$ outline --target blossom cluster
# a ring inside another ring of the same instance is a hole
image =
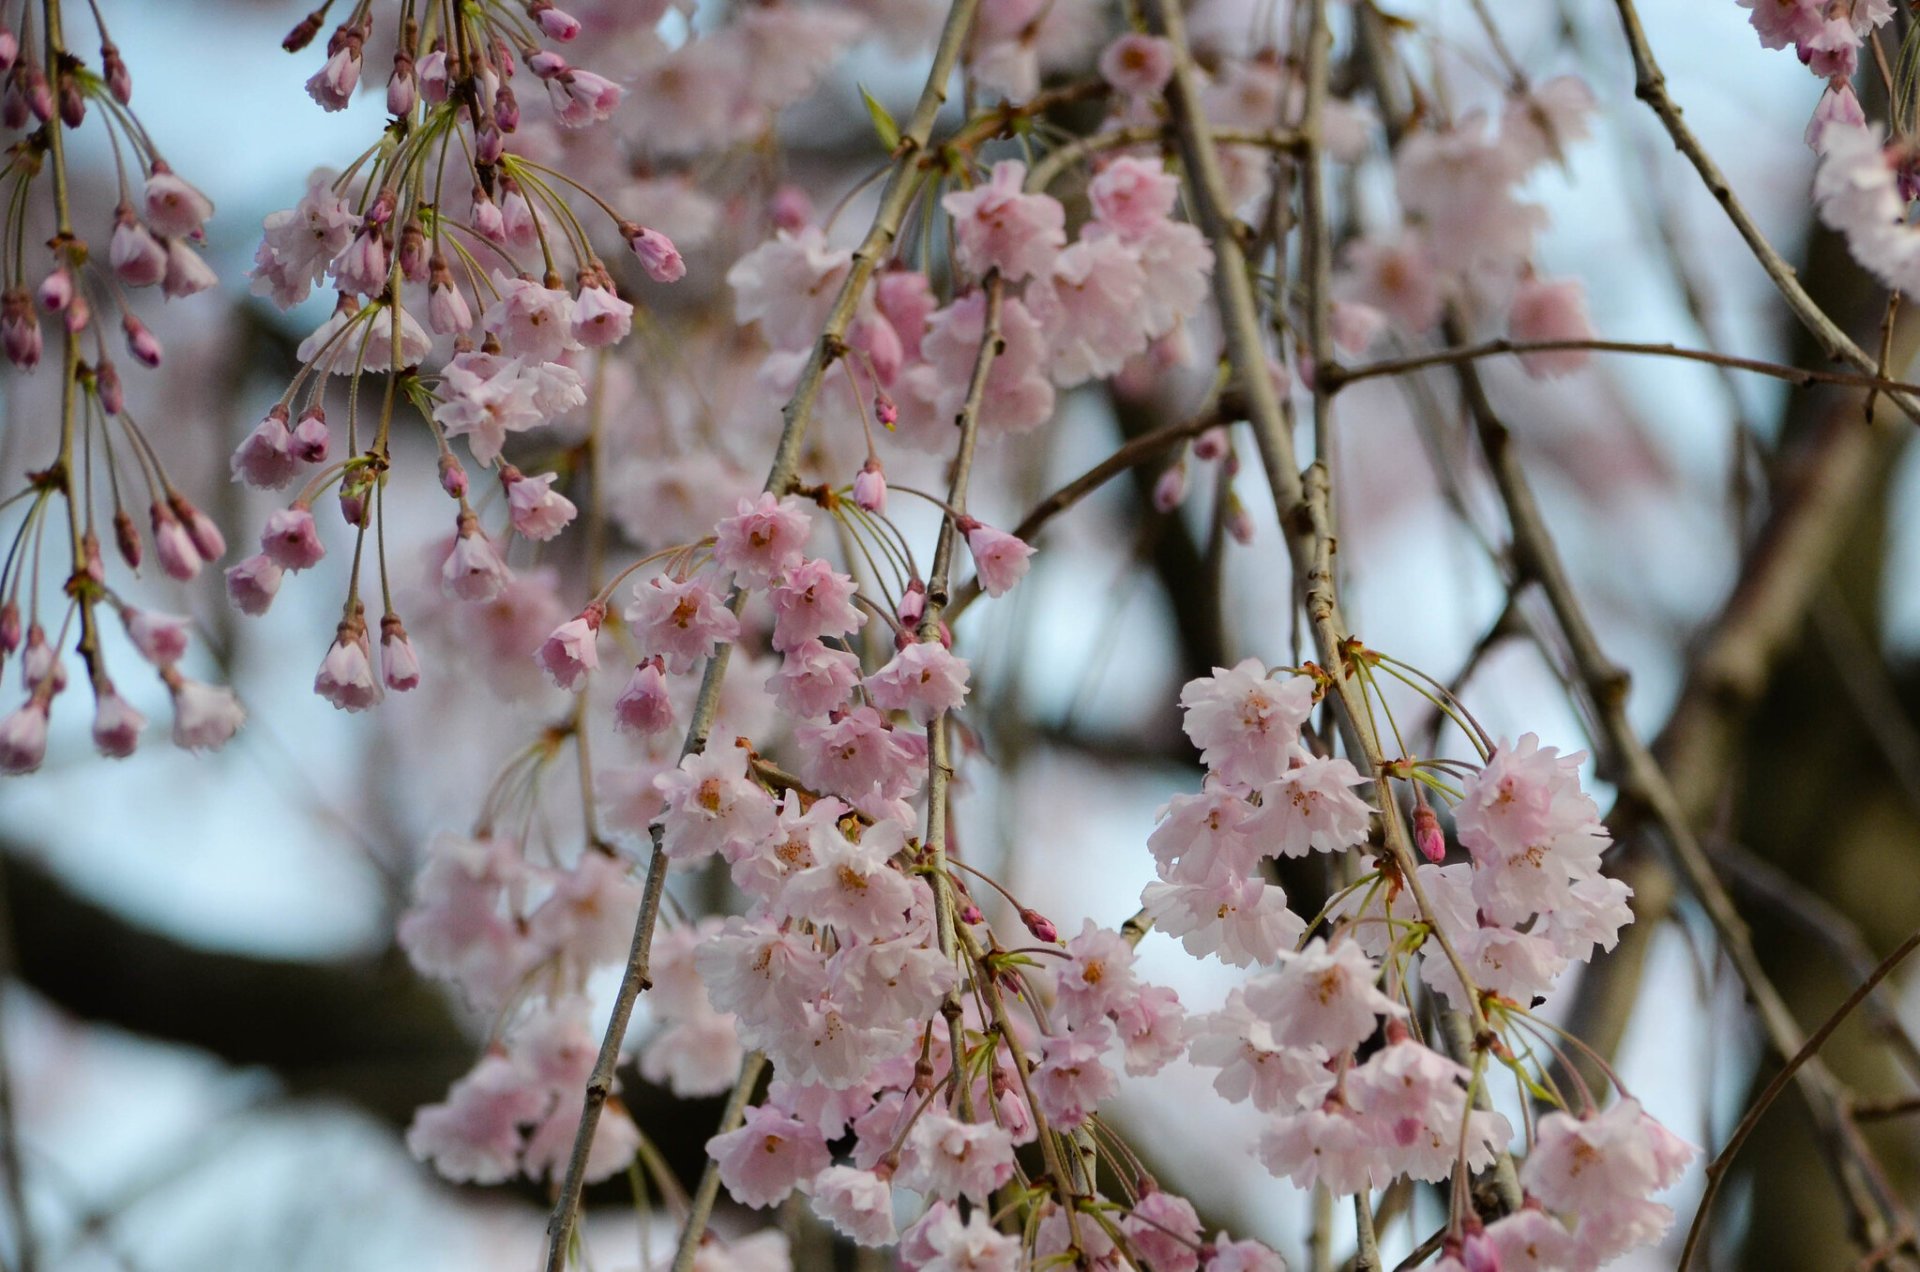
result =
[[[1428,806],[1419,846],[1428,857],[1408,880],[1390,852],[1336,895],[1324,934],[1287,908],[1285,892],[1261,876],[1262,859],[1361,850],[1374,835],[1373,812],[1352,789],[1368,780],[1345,759],[1314,754],[1302,735],[1325,678],[1273,672],[1250,659],[1184,687],[1184,726],[1208,770],[1205,790],[1171,801],[1150,841],[1161,878],[1142,894],[1143,913],[1195,955],[1262,967],[1215,1012],[1195,1017],[1190,1035],[1191,1062],[1213,1070],[1215,1090],[1266,1115],[1259,1156],[1274,1174],[1343,1194],[1381,1189],[1401,1177],[1434,1183],[1489,1168],[1514,1136],[1505,1116],[1474,1104],[1485,1095],[1487,1055],[1475,1055],[1472,1067],[1415,1038],[1414,974],[1461,1013],[1479,1006],[1517,1037],[1531,1007],[1570,963],[1586,961],[1630,920],[1627,886],[1602,874],[1600,859],[1608,840],[1592,799],[1579,788],[1580,756],[1562,756],[1530,735],[1496,748],[1454,788],[1425,774],[1453,799],[1453,827],[1468,860],[1445,866],[1445,837]],[[1520,1179],[1558,1219],[1528,1208],[1479,1229],[1478,1217],[1462,1216],[1454,1238],[1545,1251],[1525,1266],[1589,1270],[1665,1234],[1673,1215],[1648,1197],[1673,1182],[1693,1152],[1627,1100],[1606,1111],[1543,1117]],[[1584,1195],[1569,1185],[1571,1145],[1593,1145],[1606,1180]]]
[[[252,273],[254,291],[289,309],[324,281],[337,293],[333,313],[298,346],[302,369],[231,456],[234,479],[276,491],[305,478],[293,501],[266,520],[258,552],[227,571],[228,594],[249,615],[267,611],[287,574],[311,568],[326,554],[312,504],[332,488],[344,523],[362,537],[382,514],[396,405],[413,405],[425,417],[438,447],[440,487],[456,503],[455,530],[440,573],[443,590],[458,601],[492,602],[513,580],[503,549],[507,536],[540,543],[561,533],[578,511],[554,486],[560,473],[527,474],[501,457],[509,436],[546,426],[586,404],[582,360],[627,338],[635,315],[568,197],[576,183],[526,152],[545,154],[542,139],[525,146],[515,84],[531,79],[545,90],[554,125],[565,131],[606,122],[625,94],[621,86],[531,42],[499,13],[452,12],[450,31],[403,20],[385,100],[392,119],[381,141],[341,173],[317,172],[295,208],[268,216]],[[359,711],[420,683],[420,661],[384,582],[377,667],[356,568],[335,636],[315,677],[315,691],[341,709]],[[371,18],[363,8],[332,32],[325,63],[307,85],[323,109],[341,110],[358,87]],[[614,214],[603,200],[581,190],[654,283],[678,281],[685,265],[666,235]],[[371,372],[388,376],[382,408],[370,426],[358,416],[359,393],[350,394],[346,457],[334,461],[324,393],[329,375],[357,380]],[[463,438],[472,461],[496,470],[508,513],[500,535],[489,535],[469,499],[468,474],[448,441]],[[581,22],[548,4],[535,7],[539,35],[562,44],[580,35]],[[455,140],[466,161],[454,180],[444,156]],[[286,42],[296,51],[318,32],[304,24]],[[572,286],[558,267],[570,255]]]
[[[110,500],[111,534],[122,566],[137,574],[150,545],[164,575],[185,583],[226,553],[217,524],[175,485],[161,456],[136,420],[102,327],[117,322],[128,357],[146,369],[162,364],[162,343],[128,303],[129,293],[155,287],[168,299],[192,296],[213,285],[215,276],[197,252],[214,206],[200,190],[176,172],[131,111],[133,80],[97,6],[91,11],[101,44],[97,70],[69,47],[57,4],[27,4],[0,17],[0,127],[20,137],[7,148],[4,170],[11,190],[0,247],[0,349],[17,372],[32,373],[46,360],[60,389],[59,426],[45,463],[0,500],[0,508],[27,501],[0,566],[0,668],[17,659],[27,701],[0,719],[0,774],[37,770],[45,759],[53,704],[70,679],[62,654],[70,638],[85,667],[94,702],[91,738],[100,754],[121,759],[135,752],[147,720],[120,692],[108,670],[100,627],[109,609],[173,700],[173,741],[189,750],[219,747],[239,728],[245,713],[231,691],[190,678],[180,667],[189,643],[187,622],[138,605],[109,578],[96,503]],[[111,140],[118,196],[110,211],[86,207],[76,199],[65,146],[91,116]],[[50,528],[64,551],[45,563],[64,598],[47,617],[40,582]],[[144,490],[151,538],[143,534],[130,507]],[[57,330],[59,356],[49,358],[42,314]],[[103,234],[105,252],[94,252],[84,232]],[[28,243],[48,232],[44,252]]]

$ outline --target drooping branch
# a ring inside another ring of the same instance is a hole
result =
[[[764,489],[783,495],[793,481],[802,447],[826,370],[844,353],[846,333],[866,284],[892,244],[923,177],[922,163],[936,118],[947,100],[947,86],[971,31],[978,0],[953,0],[914,112],[894,149],[892,164],[870,228],[850,260],[848,272],[826,322],[783,413],[783,426]],[[651,831],[651,856],[629,954],[606,1030],[583,1098],[583,1108],[563,1181],[548,1224],[547,1272],[564,1272],[586,1167],[598,1118],[611,1089],[619,1053],[638,993],[649,985],[650,953],[668,866],[657,822]],[[732,647],[722,644],[707,661],[682,750],[683,756],[702,751],[717,706]],[[736,587],[729,602],[736,613],[744,606],[745,592]]]

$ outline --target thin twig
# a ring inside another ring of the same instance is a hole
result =
[[[1738,1125],[1724,1148],[1705,1169],[1706,1184],[1703,1197],[1691,1223],[1678,1267],[1681,1272],[1685,1272],[1704,1232],[1706,1220],[1729,1165],[1766,1111],[1797,1073],[1813,1062],[1822,1045],[1886,976],[1920,945],[1920,932],[1916,932],[1890,953],[1805,1042],[1772,1079]],[[1905,1230],[1908,1241],[1912,1239],[1912,1228]]]
[[[1685,347],[1666,342],[1639,342],[1597,339],[1576,339],[1525,341],[1500,338],[1351,367],[1330,364],[1323,376],[1330,391],[1355,383],[1385,376],[1396,376],[1431,367],[1477,361],[1499,356],[1558,351],[1587,351],[1660,357],[1691,361],[1768,376],[1799,387],[1826,384],[1873,389],[1877,391],[1920,394],[1920,385],[1888,379],[1878,374],[1814,370],[1768,361]]]

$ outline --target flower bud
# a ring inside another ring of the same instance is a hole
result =
[[[1030,907],[1023,907],[1020,912],[1020,919],[1034,937],[1043,942],[1051,944],[1058,943],[1060,939],[1057,927],[1048,919]]]
[[[870,457],[855,478],[853,485],[853,496],[857,505],[868,512],[879,514],[885,511],[888,490],[884,472],[878,459]]]
[[[131,314],[123,314],[123,327],[127,340],[130,354],[143,365],[152,368],[157,368],[162,360],[162,347],[158,340],[147,327]]]
[[[129,513],[123,508],[115,510],[113,521],[117,549],[122,559],[130,569],[138,571],[143,555],[143,544],[136,525]]]
[[[1444,861],[1446,854],[1445,839],[1437,816],[1431,807],[1422,799],[1416,805],[1413,819],[1415,844],[1430,863],[1439,864]]]
[[[381,658],[383,677],[386,687],[397,692],[405,692],[418,686],[421,677],[418,659],[398,615],[389,613],[381,620]]]
[[[651,280],[660,283],[672,283],[684,277],[686,270],[682,258],[670,239],[659,231],[630,222],[622,222],[618,228]]]

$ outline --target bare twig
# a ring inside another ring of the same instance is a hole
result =
[[[1815,1062],[1816,1054],[1836,1029],[1867,998],[1874,988],[1920,945],[1920,932],[1916,932],[1889,954],[1805,1042],[1772,1079],[1738,1125],[1724,1148],[1706,1168],[1706,1188],[1690,1227],[1678,1267],[1685,1272],[1705,1230],[1706,1221],[1731,1161],[1779,1094],[1798,1072]],[[1913,1239],[1911,1226],[1903,1231],[1907,1241]]]
[[[1323,374],[1330,391],[1346,385],[1383,376],[1395,376],[1430,367],[1479,361],[1498,356],[1573,350],[1652,356],[1698,362],[1770,377],[1800,387],[1827,384],[1920,395],[1920,385],[1891,380],[1877,374],[1814,370],[1768,361],[1679,346],[1668,342],[1640,342],[1594,339],[1524,341],[1500,338],[1351,367],[1330,365]]]

